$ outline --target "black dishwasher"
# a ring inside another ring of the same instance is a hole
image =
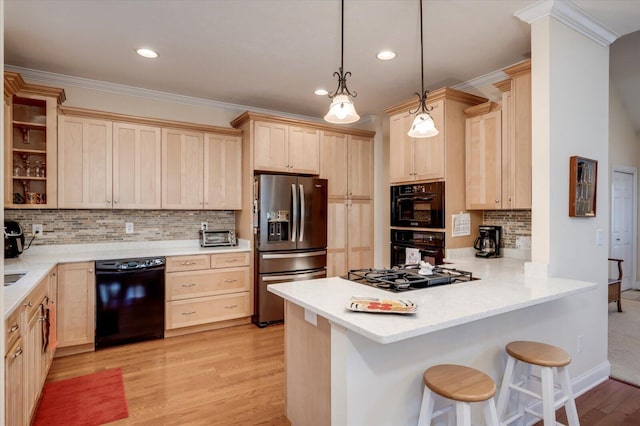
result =
[[[164,334],[165,274],[165,257],[160,257],[144,258],[96,261],[96,334],[95,345],[96,349],[153,339],[163,338]]]

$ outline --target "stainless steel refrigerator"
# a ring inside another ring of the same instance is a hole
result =
[[[254,177],[254,218],[256,250],[256,277],[255,281],[256,311],[254,322],[261,327],[284,320],[284,306],[283,299],[267,291],[269,284],[326,277],[327,215],[327,179],[287,175],[277,175],[261,174]]]

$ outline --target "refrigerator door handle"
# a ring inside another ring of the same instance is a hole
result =
[[[319,256],[326,254],[326,250],[318,250],[320,251],[307,252],[297,253],[263,254],[261,255],[263,259],[282,259],[301,258]]]
[[[296,241],[298,218],[298,210],[297,193],[296,189],[295,184],[291,184],[292,205],[293,211],[293,218],[289,223],[291,234],[291,243]]]
[[[279,275],[275,276],[261,277],[261,281],[265,282],[280,281],[284,280],[288,280],[292,278],[301,279],[306,279],[314,277],[322,277],[326,276],[326,271],[322,271],[316,272],[303,274],[299,274]]]
[[[299,184],[300,194],[300,218],[299,237],[299,241],[302,242],[304,241],[305,217],[305,195],[304,186],[301,184]]]

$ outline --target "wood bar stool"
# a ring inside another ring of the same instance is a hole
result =
[[[435,394],[455,402],[455,412],[458,426],[471,426],[471,403],[478,402],[484,402],[484,415],[486,425],[499,426],[494,399],[496,388],[494,381],[486,374],[478,370],[466,366],[445,364],[431,367],[425,371],[423,378],[425,387],[419,417],[418,426],[429,426],[433,419],[445,413],[449,412],[449,424],[452,424],[452,404],[435,412],[434,411]]]
[[[507,425],[522,417],[527,413],[543,419],[545,426],[560,424],[556,423],[555,410],[564,405],[566,412],[569,426],[579,426],[579,421],[570,379],[568,369],[571,358],[567,352],[560,348],[542,343],[530,341],[516,341],[506,344],[506,351],[509,355],[505,372],[498,399],[497,411],[503,425]],[[520,393],[542,401],[543,410],[542,414],[524,406],[520,398]],[[518,411],[505,419],[506,410],[509,400],[509,395],[512,390],[518,391]],[[520,381],[514,383],[514,373],[517,363],[523,363],[527,371]],[[541,382],[541,394],[536,393],[526,386],[532,378]],[[554,370],[556,370],[562,394],[559,399],[555,401]],[[540,366],[540,378],[531,374],[531,365]]]

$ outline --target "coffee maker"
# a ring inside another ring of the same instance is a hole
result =
[[[501,238],[502,228],[501,226],[487,225],[480,225],[479,230],[480,236],[475,239],[474,248],[477,250],[476,257],[489,258],[502,257],[501,248]]]
[[[4,221],[4,239],[5,245],[4,254],[4,258],[11,258],[18,257],[23,252],[25,239],[22,227],[17,221]]]

